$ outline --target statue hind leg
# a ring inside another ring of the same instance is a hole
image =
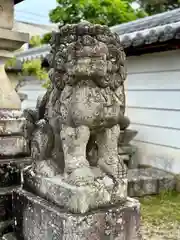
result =
[[[105,130],[97,134],[98,154],[98,164],[101,169],[113,180],[114,184],[114,188],[112,193],[112,197],[117,201],[119,200],[126,199],[127,195],[127,175],[126,177],[127,171],[123,161],[118,154],[118,141],[120,133],[120,125],[116,125],[111,128]]]

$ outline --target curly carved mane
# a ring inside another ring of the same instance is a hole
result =
[[[53,84],[57,89],[62,90],[65,85],[73,85],[77,83],[78,79],[76,78],[67,71],[67,69],[72,67],[76,62],[78,58],[83,57],[87,59],[87,57],[98,57],[96,56],[103,57],[106,53],[107,59],[107,74],[101,78],[95,79],[96,84],[103,88],[109,87],[114,90],[121,86],[126,78],[125,54],[120,43],[118,35],[111,32],[107,26],[97,25],[93,25],[89,23],[83,23],[81,24],[67,25],[60,28],[60,30],[58,33],[54,33],[52,37],[51,44],[52,49],[49,55],[49,63],[51,68],[50,73],[50,78]]]

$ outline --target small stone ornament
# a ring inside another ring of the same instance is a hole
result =
[[[82,22],[78,24],[67,25],[60,27],[58,32],[53,35],[51,42],[51,50],[49,56],[51,86],[43,97],[38,99],[37,110],[33,112],[32,110],[25,110],[25,116],[30,127],[27,131],[33,162],[32,166],[24,171],[24,183],[25,188],[30,187],[37,194],[74,213],[84,213],[89,211],[89,210],[126,201],[127,197],[127,170],[121,158],[118,154],[118,143],[121,130],[125,130],[129,124],[129,119],[124,116],[125,108],[125,103],[124,82],[126,78],[125,54],[120,43],[119,38],[116,34],[112,33],[107,26],[95,25],[86,22]]]

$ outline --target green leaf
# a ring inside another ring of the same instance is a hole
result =
[[[131,6],[132,0],[126,1],[128,0],[70,0],[57,0],[58,6],[50,12],[49,16],[51,21],[55,23],[59,23],[63,24],[70,23],[77,23],[81,20],[86,20],[95,23],[105,24],[106,25],[111,26],[125,22],[134,20],[138,18],[146,16],[145,11],[138,11],[134,10]]]

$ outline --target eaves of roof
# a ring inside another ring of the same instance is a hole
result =
[[[176,22],[178,23],[168,24],[163,26],[159,26],[154,28],[146,29],[144,30],[131,33],[122,35],[120,35],[120,39],[122,44],[125,49],[130,47],[134,47],[134,48],[138,47],[143,46],[160,43],[170,41],[168,40],[177,39],[175,40],[180,39],[180,22]]]
[[[140,19],[131,22],[118,25],[111,28],[112,31],[117,33],[120,37],[121,42],[124,47],[125,48],[134,47],[134,48],[147,45],[164,42],[174,39],[180,39],[180,8],[178,8],[178,9],[163,13],[148,17],[147,17]]]

